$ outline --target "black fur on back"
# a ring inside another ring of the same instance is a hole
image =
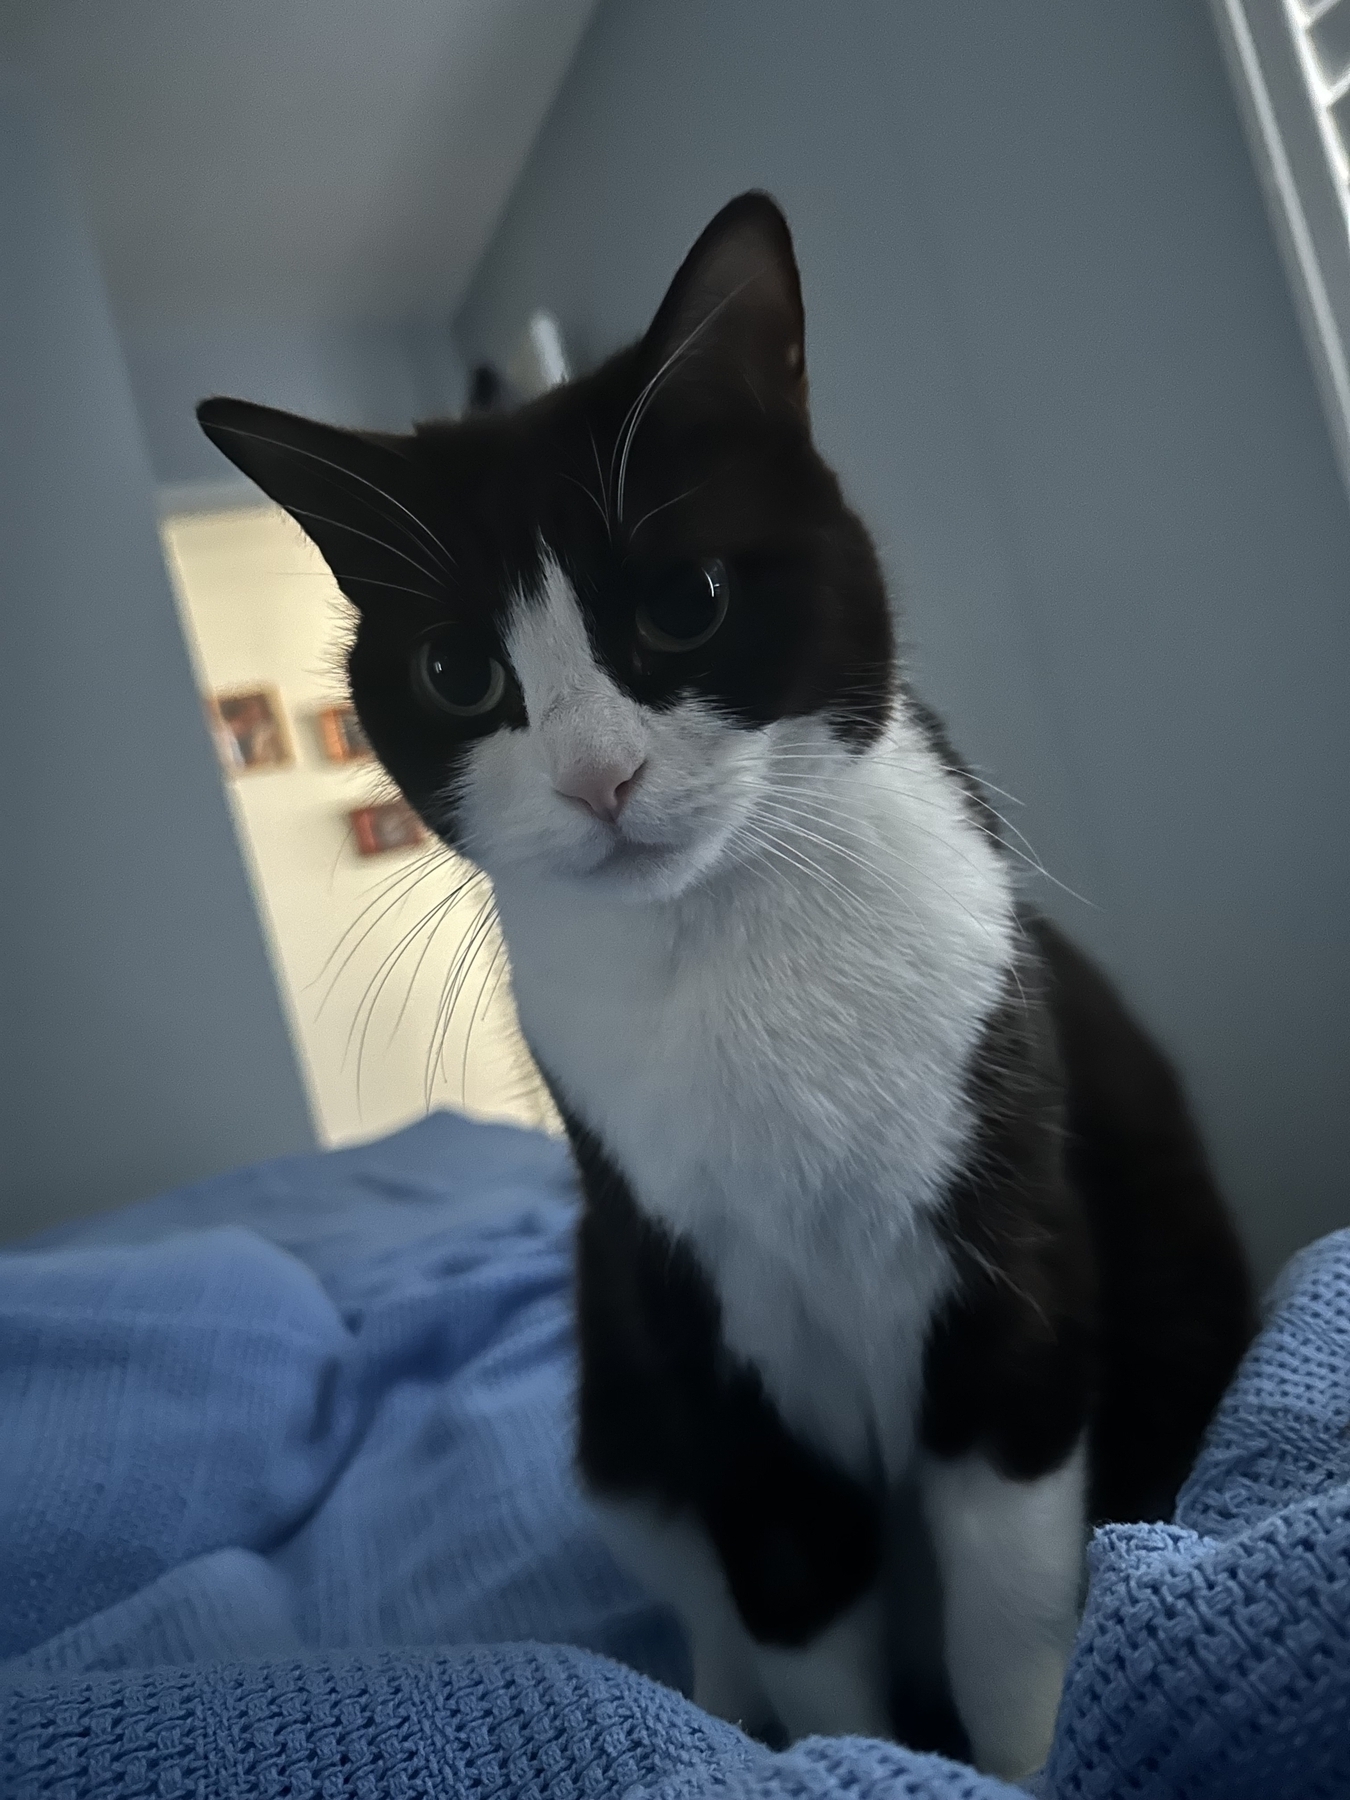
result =
[[[1093,1417],[1091,1513],[1099,1521],[1168,1518],[1206,1425],[1256,1329],[1256,1311],[1247,1264],[1175,1071],[1128,1011],[1101,972],[1048,920],[1031,923],[1049,979],[1049,999],[1065,1077],[1066,1173],[1083,1206],[1097,1282],[1097,1390]]]
[[[1048,920],[1032,915],[1025,920],[1029,942],[975,1059],[969,1081],[979,1124],[972,1156],[949,1196],[946,1225],[963,1276],[957,1295],[936,1322],[928,1347],[923,1437],[932,1449],[948,1457],[981,1447],[1010,1476],[1027,1478],[1057,1465],[1085,1423],[1089,1431],[1090,1516],[1097,1522],[1166,1519],[1195,1455],[1203,1431],[1256,1327],[1248,1269],[1175,1073],[1097,968]]]

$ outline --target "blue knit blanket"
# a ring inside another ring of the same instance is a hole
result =
[[[573,1359],[567,1294],[574,1198],[562,1149],[542,1137],[441,1115],[372,1147],[266,1165],[212,1181],[0,1256],[0,1800],[45,1796],[232,1800],[425,1796],[581,1800],[583,1796],[948,1797],[988,1800],[1018,1792],[954,1764],[863,1740],[814,1740],[774,1755],[686,1702],[687,1654],[674,1620],[630,1584],[601,1547],[570,1468]],[[1306,1251],[1284,1278],[1270,1321],[1222,1409],[1171,1526],[1106,1529],[1093,1541],[1089,1600],[1041,1792],[1061,1800],[1280,1800],[1350,1795],[1350,1232]]]

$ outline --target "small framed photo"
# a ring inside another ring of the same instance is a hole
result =
[[[316,716],[321,747],[326,758],[333,763],[346,763],[371,758],[373,752],[354,708],[349,702],[323,709]]]
[[[268,686],[211,695],[207,703],[209,718],[222,763],[228,773],[238,774],[290,767],[295,761],[294,749],[278,690]]]
[[[396,800],[354,809],[348,814],[358,852],[361,856],[371,856],[415,847],[425,841],[427,834],[419,818],[404,801]]]

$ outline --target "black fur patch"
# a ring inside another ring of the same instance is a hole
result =
[[[1167,1519],[1205,1428],[1256,1329],[1256,1310],[1246,1258],[1214,1179],[1177,1075],[1096,967],[1046,920],[1034,920],[1031,927],[1048,970],[1048,996],[1065,1075],[1066,1170],[1086,1221],[1095,1269],[1097,1390],[1091,1441],[1091,1513],[1096,1520]]]
[[[978,1448],[1007,1476],[1028,1480],[1060,1466],[1087,1422],[1095,1385],[1095,1275],[1086,1221],[1065,1169],[1062,1078],[1038,957],[1024,954],[1008,980],[1003,1001],[990,1020],[968,1078],[977,1129],[966,1167],[952,1184],[942,1222],[959,1271],[959,1287],[934,1324],[927,1348],[922,1438],[939,1456],[956,1457]]]
[[[1202,1433],[1256,1327],[1249,1275],[1175,1074],[1098,970],[1048,922],[1027,919],[1028,945],[970,1072],[979,1127],[972,1158],[950,1194],[946,1227],[962,1273],[958,1291],[935,1325],[927,1351],[923,1437],[932,1451],[950,1457],[979,1447],[1009,1476],[1026,1479],[1056,1468],[1084,1426],[1089,1430],[1090,1515],[1096,1522],[1166,1519],[1198,1449]]]
[[[700,1520],[720,1555],[737,1608],[753,1636],[767,1644],[802,1645],[875,1583],[881,1567],[881,1496],[859,1484],[787,1431],[754,1369],[730,1355],[721,1336],[719,1303],[690,1246],[669,1236],[638,1210],[623,1177],[558,1095],[580,1169],[586,1205],[578,1239],[578,1293],[581,1369],[579,1458],[588,1482],[603,1495],[645,1501],[670,1514]]]

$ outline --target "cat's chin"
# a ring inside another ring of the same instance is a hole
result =
[[[631,904],[668,902],[674,900],[707,877],[723,856],[726,833],[714,830],[688,840],[653,844],[617,836],[603,855],[588,867],[567,872],[567,880],[590,893],[600,893]]]
[[[701,854],[698,846],[674,845],[649,845],[620,840],[605,858],[586,872],[575,877],[579,884],[591,890],[599,889],[616,898],[636,904],[675,900],[700,878],[715,859],[715,855]]]

